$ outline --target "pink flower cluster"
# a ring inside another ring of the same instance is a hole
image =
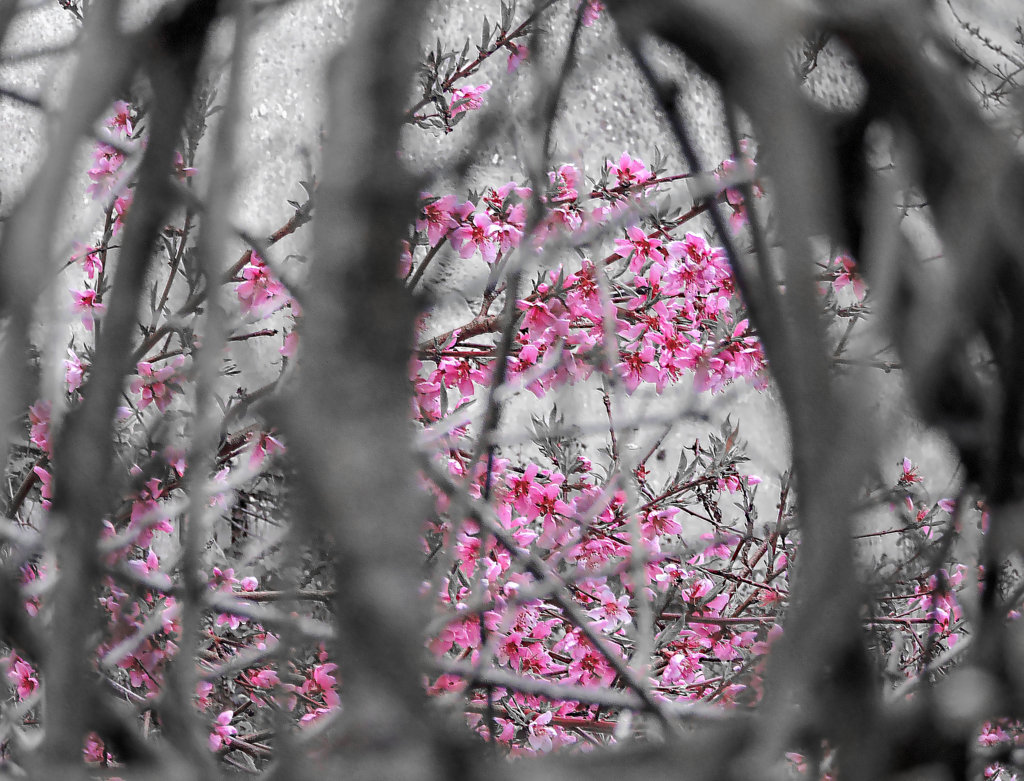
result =
[[[236,286],[235,291],[243,313],[261,319],[286,305],[289,301],[284,285],[273,276],[263,259],[254,253],[240,271],[242,281]]]
[[[171,404],[174,393],[182,393],[181,385],[182,379],[181,370],[185,363],[185,356],[178,356],[160,368],[155,368],[150,361],[142,361],[137,364],[138,376],[131,381],[130,386],[131,391],[140,396],[138,403],[141,410],[152,404],[155,404],[160,412],[164,412]]]

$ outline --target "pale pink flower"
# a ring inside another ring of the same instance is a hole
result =
[[[118,173],[124,162],[124,156],[110,145],[99,143],[94,151],[93,165],[87,172],[92,182],[87,188],[87,192],[96,200],[101,200],[111,194],[116,183]]]
[[[612,631],[621,624],[628,624],[631,619],[628,609],[629,597],[625,594],[620,597],[616,598],[613,592],[606,586],[602,586],[595,595],[598,602],[598,606],[586,612],[594,620],[594,626],[605,631]]]
[[[521,63],[527,59],[529,55],[529,51],[526,46],[512,42],[508,44],[510,51],[507,63],[507,73],[513,73],[518,69]]]
[[[68,351],[69,358],[63,361],[66,371],[65,375],[69,393],[78,390],[82,384],[86,367],[81,361],[79,357],[70,347]]]
[[[536,716],[531,722],[528,727],[529,734],[528,741],[531,747],[536,751],[542,753],[551,751],[553,744],[552,739],[555,735],[555,730],[549,726],[552,719],[552,712],[548,711]]]
[[[284,342],[281,348],[279,348],[279,353],[283,356],[292,358],[296,355],[299,338],[297,331],[293,329],[285,335]]]

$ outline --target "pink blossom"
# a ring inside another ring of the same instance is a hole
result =
[[[294,358],[297,352],[299,337],[298,333],[294,328],[285,335],[283,344],[279,351],[280,354],[285,357]]]
[[[281,441],[269,433],[263,432],[255,440],[250,456],[249,467],[256,469],[261,468],[266,459],[277,453],[283,453],[287,450]]]
[[[173,532],[174,528],[166,514],[157,500],[163,497],[164,493],[159,481],[155,478],[151,478],[139,492],[132,504],[130,516],[129,528],[138,533],[134,542],[140,547],[148,547],[152,540],[153,535],[157,530],[168,534]],[[129,473],[136,475],[141,474],[141,469],[137,466],[133,466]]]
[[[453,91],[450,102],[451,114],[453,118],[459,114],[471,110],[475,110],[481,108],[483,101],[483,94],[490,89],[490,85],[485,83],[477,86],[469,86],[457,88]]]
[[[250,683],[261,688],[270,688],[280,684],[280,680],[278,674],[270,668],[266,668],[253,673],[249,677]]]
[[[115,199],[113,206],[115,219],[112,228],[113,235],[117,235],[124,226],[124,219],[133,201],[134,195],[134,190],[129,190],[127,193]]]
[[[453,248],[460,253],[461,258],[469,258],[475,251],[479,250],[486,263],[493,263],[497,256],[498,246],[494,240],[494,235],[497,228],[489,213],[485,208],[473,214],[472,220],[459,226],[449,235]]]
[[[229,709],[221,712],[216,718],[213,729],[209,736],[209,746],[211,751],[217,751],[224,747],[230,746],[232,742],[232,736],[237,735],[238,729],[230,725],[234,715],[233,710]]]
[[[458,226],[460,222],[455,218],[456,206],[456,199],[454,195],[448,195],[438,198],[434,198],[426,192],[420,196],[426,201],[422,207],[421,215],[417,220],[415,226],[417,231],[426,230],[429,243],[433,247],[452,230]]]
[[[199,707],[204,709],[210,706],[210,696],[213,690],[213,683],[209,681],[201,681],[196,684],[196,689],[197,703]]]
[[[863,300],[866,293],[866,289],[862,279],[856,270],[856,263],[852,258],[846,255],[840,255],[835,262],[840,266],[840,272],[835,278],[833,285],[836,291],[843,289],[848,286],[852,286],[853,292],[858,300]]]
[[[107,122],[107,127],[114,129],[123,139],[129,139],[133,134],[134,130],[131,118],[132,108],[129,103],[122,101],[116,101],[113,106],[114,114]]]
[[[41,504],[44,509],[50,509],[52,497],[52,476],[50,472],[41,466],[34,466],[33,471],[41,483]]]
[[[94,323],[97,316],[105,311],[105,304],[99,301],[99,295],[96,290],[87,289],[83,290],[70,290],[74,300],[72,308],[74,312],[78,312],[82,314],[82,322],[87,331],[92,331],[94,327]]]
[[[629,267],[631,271],[637,272],[648,262],[652,260],[660,260],[664,258],[661,241],[647,236],[642,229],[636,226],[630,226],[627,230],[628,239],[615,239],[616,249],[615,254],[623,258],[630,257]]]
[[[541,753],[551,751],[553,744],[552,739],[555,735],[555,730],[548,726],[552,719],[552,713],[549,710],[536,716],[530,723],[528,727],[529,736],[528,741],[531,747],[536,751]]]
[[[96,200],[102,200],[112,193],[118,177],[119,172],[124,162],[124,156],[110,145],[99,143],[94,151],[93,165],[87,172],[92,182],[87,188],[87,192]]]
[[[19,658],[15,658],[15,661],[10,666],[7,673],[9,679],[16,689],[17,695],[20,700],[24,700],[31,696],[40,686],[36,671],[29,663]]]
[[[670,659],[667,665],[662,671],[661,677],[662,681],[665,685],[674,685],[680,683],[692,683],[695,679],[695,670],[698,666],[692,659],[681,653],[676,653]]]
[[[179,477],[183,477],[185,472],[186,464],[186,455],[183,450],[169,445],[164,448],[163,457],[167,461],[168,465],[172,467]]]
[[[529,49],[525,46],[511,41],[508,45],[510,52],[507,63],[507,73],[513,73],[518,69],[521,63],[529,57]]]
[[[137,371],[139,376],[132,380],[129,387],[133,393],[140,394],[139,409],[145,409],[150,403],[155,403],[160,412],[164,412],[171,404],[173,392],[181,392],[178,371],[184,363],[184,356],[178,356],[173,362],[158,369],[154,369],[152,363],[145,361],[137,363]]]
[[[917,468],[912,463],[910,459],[905,457],[902,461],[902,473],[898,480],[898,485],[904,487],[908,487],[913,484],[921,482],[922,478],[918,473]]]
[[[96,274],[102,272],[103,268],[102,252],[99,248],[86,245],[80,242],[75,242],[75,251],[71,258],[71,262],[80,262],[89,280],[93,280]]]
[[[616,163],[608,161],[609,170],[617,178],[619,188],[627,188],[637,185],[643,184],[653,178],[653,175],[639,158],[633,158],[624,152]]]
[[[105,751],[105,745],[96,733],[89,733],[86,737],[83,752],[84,760],[88,763],[97,764],[110,761],[110,754]]]
[[[63,361],[65,368],[65,377],[68,388],[68,392],[72,393],[80,388],[82,384],[85,370],[88,367],[82,363],[79,357],[74,350],[69,348],[68,353],[69,358]]]
[[[236,287],[235,291],[242,308],[243,313],[263,317],[287,304],[287,294],[283,284],[274,278],[263,260],[254,252],[241,271],[242,280]]]
[[[604,8],[604,4],[598,0],[582,0],[581,4],[585,6],[583,10],[582,23],[584,27],[590,27],[596,22]]]
[[[629,596],[625,594],[617,598],[607,586],[602,586],[594,596],[600,604],[586,613],[595,620],[594,627],[607,631],[613,630],[622,624],[628,624],[631,619],[628,610]]]
[[[50,421],[52,409],[52,403],[48,400],[41,400],[29,407],[30,435],[30,440],[47,454],[52,456],[50,437]]]

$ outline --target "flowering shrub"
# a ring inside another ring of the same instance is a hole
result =
[[[911,455],[872,473],[868,457],[835,455],[845,442],[823,442],[831,424],[859,448],[850,404],[832,385],[860,368],[900,369],[887,345],[860,361],[851,346],[876,303],[869,264],[837,241],[812,266],[776,268],[773,227],[787,217],[785,175],[765,180],[756,138],[734,138],[733,154],[702,168],[678,128],[686,165],[635,150],[607,149],[602,166],[554,157],[510,180],[424,185],[406,212],[375,194],[373,227],[377,247],[317,246],[317,264],[348,253],[382,259],[354,291],[317,285],[297,254],[281,259],[275,245],[313,221],[320,237],[354,219],[332,199],[347,191],[325,149],[323,179],[300,182],[308,199],[262,241],[237,230],[238,247],[210,237],[231,227],[216,199],[234,161],[211,156],[207,172],[195,162],[216,97],[191,81],[168,93],[192,95],[187,111],[167,111],[157,78],[152,94],[108,95],[85,190],[103,209],[103,224],[78,243],[54,279],[71,297],[59,347],[32,348],[40,367],[57,366],[57,383],[35,382],[5,464],[10,492],[3,525],[0,630],[7,695],[0,713],[0,763],[13,767],[87,765],[99,778],[179,756],[199,773],[230,767],[258,775],[299,750],[362,751],[368,729],[413,740],[418,722],[383,723],[416,707],[451,713],[509,758],[592,753],[614,744],[684,740],[683,720],[747,730],[747,716],[779,726],[742,746],[801,776],[833,777],[834,763],[869,778],[909,770],[880,750],[877,767],[847,757],[857,724],[815,725],[826,693],[876,727],[939,701],[965,755],[987,777],[1011,777],[1023,735],[1013,698],[1001,701],[993,690],[1020,685],[1009,666],[1021,587],[1015,561],[999,550],[1017,475],[1018,440],[974,456],[962,420],[945,427],[966,466],[964,484],[937,494]],[[496,79],[528,73],[545,18],[561,5],[574,19],[571,45],[605,23],[604,2],[538,3],[527,15],[502,2],[499,21],[457,50],[438,43],[419,66],[419,97],[401,111],[402,123],[455,139],[458,124],[484,121],[502,92],[486,76],[491,59],[508,56]],[[776,452],[775,474],[754,474],[729,399],[768,392],[781,397],[791,420],[792,453]],[[425,503],[397,508],[418,524],[416,572],[398,571],[381,543],[402,520],[344,482],[368,462],[370,476],[393,482],[396,497],[414,480]],[[393,452],[417,450],[417,474],[369,461],[391,434],[382,428],[360,438],[346,417],[373,413],[398,399]],[[433,308],[453,277],[483,279],[461,323]],[[401,390],[378,384],[379,399],[353,398],[350,389],[391,358],[407,375]],[[332,517],[370,515],[369,534],[346,536],[308,507],[327,507]],[[323,312],[367,303],[374,316],[333,333]],[[397,344],[374,339],[415,296],[420,308]],[[162,44],[197,37],[160,16],[150,30]],[[230,140],[239,74],[235,69],[218,132]],[[978,428],[1015,430],[1015,396],[1005,393],[1006,411]],[[324,414],[302,429],[302,392],[318,393]],[[658,414],[672,394],[685,395],[696,415]],[[386,635],[390,612],[425,619]],[[604,408],[588,418],[574,401],[589,396]],[[403,577],[421,591],[396,594],[389,584]],[[353,341],[353,364],[329,370]],[[977,469],[1005,459],[998,480]],[[356,604],[367,583],[380,604]],[[974,379],[997,383],[984,359]],[[808,322],[824,341],[800,342]],[[529,416],[528,437],[507,433]],[[1007,323],[985,320],[989,339]],[[61,2],[79,17],[99,12]],[[960,662],[973,643],[981,661]],[[789,694],[811,715],[793,715]],[[181,43],[181,74],[193,55]],[[129,711],[110,710],[111,692]],[[86,693],[71,697],[68,676]]]

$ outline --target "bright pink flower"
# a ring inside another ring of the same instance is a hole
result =
[[[83,290],[70,290],[74,300],[72,308],[74,312],[78,312],[82,314],[82,322],[87,331],[92,331],[96,317],[105,311],[105,304],[99,301],[97,291],[89,289]]]
[[[910,459],[905,457],[902,462],[902,473],[897,481],[899,486],[908,487],[913,484],[921,482],[922,478],[918,473],[917,468],[913,464]]]
[[[594,595],[598,602],[598,606],[587,611],[588,615],[596,621],[592,622],[596,628],[606,631],[612,631],[620,625],[629,623],[631,619],[628,609],[629,601],[629,596],[625,594],[617,598],[607,586],[602,586]]]
[[[152,363],[144,361],[137,364],[138,376],[130,384],[130,388],[133,393],[142,394],[139,403],[139,408],[144,410],[150,403],[155,403],[160,412],[164,412],[171,404],[173,392],[182,392],[178,371],[184,363],[184,356],[178,356],[173,362],[158,369],[154,369]]]
[[[140,547],[148,547],[152,540],[153,535],[157,530],[168,534],[173,532],[174,528],[165,512],[157,500],[164,496],[164,492],[157,478],[151,478],[139,492],[133,501],[130,516],[129,529],[139,531],[134,542]],[[141,469],[137,466],[133,466],[129,471],[134,476],[141,474]]]
[[[281,683],[278,674],[270,668],[266,668],[253,673],[249,677],[250,683],[261,688],[271,688]]]
[[[96,274],[103,271],[103,262],[99,248],[86,245],[80,242],[75,242],[75,251],[71,258],[71,262],[80,262],[89,280],[93,280]]]
[[[113,235],[117,235],[122,229],[124,225],[124,219],[133,201],[134,195],[134,190],[127,190],[127,193],[115,199],[113,206],[115,219],[112,228]]]
[[[31,696],[40,686],[35,669],[29,663],[17,657],[7,672],[8,678],[15,687],[19,700],[24,700]]]
[[[87,763],[96,764],[105,762],[110,763],[110,754],[105,751],[105,745],[96,733],[89,733],[86,738],[83,753],[84,759]]]
[[[133,134],[134,130],[131,118],[132,108],[126,101],[116,101],[113,107],[115,113],[107,122],[107,126],[115,131],[125,139],[129,139]]]
[[[235,291],[242,308],[243,313],[263,317],[287,304],[287,294],[284,285],[274,278],[263,260],[254,252],[241,271],[242,281],[236,287]]]
[[[454,195],[448,195],[434,199],[429,193],[424,193],[420,196],[428,201],[422,207],[421,216],[417,219],[415,227],[418,232],[426,229],[429,245],[434,246],[452,230],[458,226],[459,222],[455,217],[457,203]]]
[[[478,248],[486,263],[493,263],[497,255],[498,246],[495,242],[494,237],[496,226],[489,213],[485,208],[474,214],[471,221],[461,225],[450,234],[450,240],[454,249],[460,252],[461,258],[469,258]]]
[[[630,226],[627,230],[628,239],[615,239],[616,249],[615,254],[623,258],[632,256],[629,263],[630,271],[638,272],[648,261],[657,260],[662,260],[664,256],[661,240],[648,237],[642,229],[636,226]]]
[[[601,12],[605,10],[603,2],[599,2],[599,0],[581,0],[585,5],[583,11],[582,24],[587,27],[591,27],[599,17]]]
[[[238,733],[238,729],[230,725],[234,715],[233,710],[229,709],[220,713],[215,720],[213,730],[209,736],[209,745],[211,751],[217,751],[224,747],[230,746],[232,741],[232,737]]]
[[[453,91],[450,102],[451,114],[453,118],[459,114],[471,110],[481,109],[484,93],[490,89],[490,85],[485,83],[477,86],[469,86],[457,88]]]
[[[255,440],[250,457],[249,466],[252,468],[260,468],[266,459],[277,453],[282,453],[286,452],[286,448],[277,438],[266,432],[262,432]]]
[[[651,172],[647,170],[642,160],[638,158],[633,158],[624,152],[616,164],[608,160],[609,171],[616,177],[619,187],[626,188],[645,183],[654,177]]]
[[[445,357],[440,360],[437,370],[431,374],[431,381],[440,381],[448,388],[458,387],[463,396],[468,397],[473,395],[475,391],[475,384],[486,384],[488,378],[486,373],[466,359],[461,359],[453,357]]]
[[[48,509],[51,507],[52,493],[52,476],[50,472],[41,466],[34,466],[33,471],[41,482],[41,504],[44,509]]]
[[[655,510],[645,511],[642,518],[641,527],[643,536],[648,539],[653,539],[660,535],[676,535],[681,534],[683,530],[676,517],[680,511],[678,507],[665,507]]]
[[[87,192],[96,200],[102,200],[112,193],[116,183],[119,172],[124,162],[124,156],[113,147],[100,143],[94,151],[93,165],[87,172],[92,182],[87,188]]]

